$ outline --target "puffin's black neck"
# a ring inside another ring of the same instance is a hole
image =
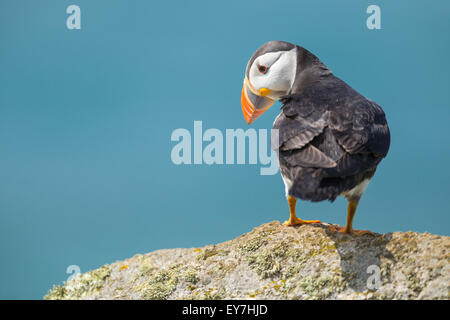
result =
[[[297,45],[297,64],[296,77],[289,94],[294,94],[299,93],[306,87],[313,83],[321,80],[328,77],[333,76],[332,72],[313,54],[307,50]]]

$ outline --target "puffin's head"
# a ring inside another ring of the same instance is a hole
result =
[[[278,41],[270,41],[261,46],[252,56],[247,65],[241,99],[242,109],[246,122],[250,124],[270,107],[276,100],[290,91],[295,79],[297,64],[297,46],[286,42]]]

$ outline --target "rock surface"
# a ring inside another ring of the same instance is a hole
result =
[[[347,235],[331,232],[328,226],[321,224],[286,227],[278,222],[272,222],[260,226],[248,233],[229,241],[200,248],[159,250],[113,263],[83,274],[79,274],[62,286],[54,286],[44,298],[49,299],[450,299],[450,237],[433,235],[428,233],[398,232],[372,236],[368,235],[351,237]]]

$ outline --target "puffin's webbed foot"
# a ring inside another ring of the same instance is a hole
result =
[[[364,235],[376,236],[375,233],[369,230],[356,230],[346,227],[348,226],[344,227],[335,225],[330,225],[329,227],[333,232],[337,232],[354,236],[357,235],[359,236]]]
[[[359,200],[359,198],[356,199],[352,198],[354,199],[349,199],[347,211],[347,222],[345,227],[340,226],[336,225],[330,225],[329,227],[333,232],[337,232],[351,235],[355,236],[356,235],[364,235],[369,234],[367,235],[375,236],[375,235],[372,231],[366,230],[354,230],[352,226],[353,224],[353,220],[357,207]]]
[[[303,220],[296,217],[290,217],[290,219],[284,222],[283,225],[288,226],[293,226],[297,225],[308,224],[321,223],[321,221],[317,220]]]
[[[288,196],[287,198],[289,206],[290,212],[290,216],[289,220],[285,221],[282,225],[289,226],[293,226],[297,225],[308,224],[321,223],[321,221],[317,220],[304,220],[297,218],[295,212],[296,198],[292,196]]]

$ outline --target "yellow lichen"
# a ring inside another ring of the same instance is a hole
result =
[[[174,291],[178,282],[180,265],[171,265],[168,269],[161,270],[155,273],[146,281],[136,287],[135,291],[141,292],[142,298],[146,300],[163,300],[167,299],[170,294]]]
[[[205,260],[215,255],[219,254],[219,252],[217,251],[215,246],[212,246],[212,248],[205,248],[205,250],[197,256],[197,260]]]
[[[110,276],[111,272],[111,268],[109,265],[105,265],[100,268],[83,274],[80,274],[65,283],[65,287],[57,286],[52,289],[47,295],[44,299],[78,299],[88,297],[94,294],[98,294],[101,290],[106,279]]]

